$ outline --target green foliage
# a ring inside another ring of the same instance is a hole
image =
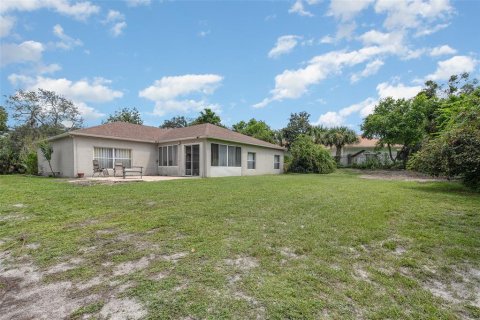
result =
[[[55,173],[53,170],[51,165],[52,155],[54,151],[52,146],[49,142],[44,140],[45,141],[41,141],[38,145],[41,152],[43,156],[47,161],[48,163],[53,177],[55,177]]]
[[[361,128],[363,132],[363,136],[370,139],[378,137],[380,146],[387,145],[389,151],[393,145],[401,145],[402,149],[394,159],[390,151],[391,161],[395,162],[401,159],[406,163],[410,154],[416,151],[425,134],[426,119],[425,112],[425,101],[426,97],[421,95],[418,98],[409,100],[388,98],[381,100],[374,110],[374,112],[365,118]]]
[[[135,107],[130,109],[131,108],[126,107],[116,111],[115,112],[114,114],[110,114],[106,121],[103,123],[120,122],[127,122],[129,123],[142,125],[143,123],[140,113]]]
[[[38,159],[37,152],[33,151],[30,151],[26,156],[23,162],[25,166],[26,173],[32,175],[37,175],[38,173]]]
[[[183,116],[176,116],[168,120],[165,120],[163,124],[159,127],[162,128],[181,128],[186,127],[189,125],[189,121]]]
[[[0,174],[4,174],[11,173],[18,170],[17,166],[20,163],[19,158],[19,154],[16,150],[14,143],[9,134],[5,134],[7,135],[0,136]]]
[[[305,135],[299,135],[295,141],[291,145],[290,150],[292,157],[291,164],[288,165],[290,172],[305,173],[320,173],[325,174],[333,172],[335,170],[336,166],[335,162],[328,151],[322,146],[315,144],[311,136]]]
[[[335,159],[338,163],[340,162],[341,154],[342,149],[345,145],[350,144],[358,143],[359,141],[358,137],[355,131],[346,127],[342,126],[343,127],[334,127],[327,130],[320,136],[319,140],[324,144],[328,146],[335,146],[336,150],[336,154]]]
[[[192,121],[190,125],[194,125],[208,123],[219,126],[223,126],[221,123],[221,118],[212,110],[208,108],[205,108],[196,119]]]
[[[0,134],[7,131],[8,129],[7,122],[8,118],[8,114],[6,110],[3,106],[0,106]]]
[[[460,112],[448,125],[443,132],[427,141],[419,152],[413,156],[408,165],[409,169],[421,171],[435,176],[460,177],[466,185],[475,189],[480,190],[480,103],[474,108]]]
[[[232,126],[234,131],[262,140],[267,142],[274,143],[276,142],[275,136],[275,132],[263,121],[259,121],[253,118],[247,122],[241,121],[237,123]]]
[[[282,134],[288,148],[290,148],[290,146],[296,139],[300,135],[306,135],[311,133],[312,126],[309,122],[310,114],[304,111],[299,113],[292,113],[290,116],[289,122],[286,127],[282,130]]]

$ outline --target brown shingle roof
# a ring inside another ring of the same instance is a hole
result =
[[[240,143],[245,144],[254,145],[277,149],[284,149],[283,147],[260,140],[225,128],[210,124],[200,124],[198,125],[190,126],[185,128],[171,129],[163,133],[160,137],[159,141],[167,141],[197,137],[209,138]]]
[[[154,143],[188,139],[203,138],[207,138],[235,142],[243,144],[253,145],[277,149],[284,149],[283,147],[273,144],[223,128],[210,124],[203,124],[195,125],[183,128],[167,129],[134,124],[123,122],[114,122],[88,128],[71,131],[67,135],[90,136],[126,140],[141,141]],[[66,135],[62,135],[52,138],[52,140],[59,138]]]
[[[153,142],[157,141],[160,134],[168,129],[162,129],[155,127],[133,124],[125,122],[113,122],[106,124],[72,131],[70,134],[75,135],[83,135],[103,137],[113,138],[142,141],[149,142]]]

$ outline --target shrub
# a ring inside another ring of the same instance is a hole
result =
[[[462,179],[463,183],[468,186],[475,189],[480,190],[480,121],[478,120],[480,115],[480,110],[476,110],[464,114],[462,122],[455,127],[424,143],[422,149],[414,155],[407,165],[409,169],[416,170],[436,176],[458,177]]]
[[[325,174],[333,172],[336,167],[335,161],[327,150],[322,146],[315,144],[311,137],[304,135],[299,135],[292,144],[290,150],[292,158],[291,162],[288,166],[288,170],[291,172],[304,173],[318,173]]]
[[[26,173],[32,175],[37,175],[38,173],[38,160],[37,153],[33,151],[30,151],[26,156],[24,160],[25,170],[26,168]]]

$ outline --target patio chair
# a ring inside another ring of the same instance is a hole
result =
[[[124,172],[125,168],[122,162],[116,162],[114,166],[114,178],[115,176],[116,178],[117,174],[121,174],[121,176],[124,176]]]
[[[99,162],[98,160],[93,160],[93,176],[92,174],[93,178],[97,172],[99,177],[101,175],[99,174],[105,175],[105,169],[100,167]]]

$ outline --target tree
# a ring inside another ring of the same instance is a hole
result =
[[[234,131],[271,143],[276,143],[275,134],[273,130],[263,121],[259,121],[253,118],[247,122],[241,121],[237,123],[232,126]]]
[[[221,123],[221,118],[214,111],[209,108],[205,108],[196,119],[191,122],[190,125],[192,125],[203,124],[208,123],[219,126],[223,126]]]
[[[437,176],[460,177],[467,186],[480,190],[480,87],[466,90],[450,90],[452,94],[437,100],[438,105],[435,120],[437,131],[428,135],[424,142],[420,151],[413,155],[408,164],[408,168]]]
[[[329,151],[322,146],[314,143],[310,135],[299,135],[295,141],[291,145],[290,150],[292,158],[290,164],[288,164],[288,170],[292,172],[303,173],[320,173],[324,174],[333,172],[336,167],[335,161],[331,156]]]
[[[142,121],[140,113],[135,107],[131,109],[127,107],[126,107],[116,111],[115,112],[114,114],[110,114],[107,119],[104,123],[119,122],[127,122],[129,123],[142,125],[143,123],[143,119]]]
[[[334,146],[336,149],[336,154],[335,159],[339,164],[341,157],[341,153],[342,149],[345,145],[350,144],[358,143],[359,140],[355,131],[346,127],[342,126],[343,127],[334,127],[329,129],[323,134],[321,139],[323,144],[330,146]]]
[[[187,127],[189,124],[188,120],[183,116],[175,116],[169,120],[165,120],[163,124],[159,127],[162,128],[180,128]]]
[[[390,158],[394,163],[399,159],[403,160],[404,167],[405,166],[409,156],[419,149],[421,141],[425,135],[426,120],[424,106],[424,96],[419,96],[418,99],[409,99],[411,100],[400,99],[396,100],[390,97],[382,100],[375,107],[374,112],[366,117],[361,126],[363,133],[363,137],[371,139],[374,138],[379,138],[379,146],[387,146]],[[402,149],[397,153],[396,157],[393,157],[391,147],[396,144],[401,145]]]
[[[77,107],[69,100],[55,93],[55,92],[42,89],[35,91],[28,91],[20,90],[7,98],[6,102],[12,111],[12,118],[21,125],[26,125],[31,129],[33,134],[38,138],[43,134],[54,135],[70,130],[78,128],[82,126],[83,120]]]
[[[6,110],[3,106],[0,106],[0,135],[8,130],[7,122],[8,118],[8,114]]]
[[[43,156],[47,161],[48,163],[53,176],[54,177],[55,177],[55,173],[52,168],[51,163],[53,151],[53,147],[52,146],[49,142],[45,141],[43,141],[39,143],[39,147],[41,152]]]
[[[290,116],[289,122],[286,127],[282,130],[283,132],[283,137],[288,148],[299,135],[306,135],[311,133],[311,129],[312,127],[309,122],[310,114],[304,111],[299,113],[292,113]]]

